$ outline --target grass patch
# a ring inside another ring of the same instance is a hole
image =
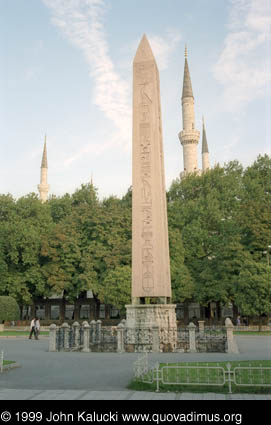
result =
[[[2,331],[4,332],[0,332],[0,337],[3,336],[29,336],[30,331]],[[49,331],[41,331],[39,335],[49,335]]]
[[[163,384],[160,380],[159,385],[159,391],[164,392],[189,392],[204,393],[208,392],[223,393],[229,393],[229,385],[227,382],[223,385],[215,385],[223,382],[223,373],[221,369],[194,369],[188,366],[198,366],[221,367],[227,370],[227,364],[231,363],[231,371],[235,367],[260,367],[271,367],[271,360],[255,361],[208,362],[170,363],[161,363],[159,366],[160,371],[164,366],[171,366],[163,371],[163,381],[169,384]],[[260,383],[271,384],[271,370],[261,372],[257,370],[243,370],[236,373],[236,378],[238,383],[250,384],[251,383],[255,384]],[[236,385],[232,383],[232,393],[271,394],[271,387],[243,386]],[[156,380],[152,383],[144,383],[139,379],[134,379],[127,388],[140,391],[156,391]],[[174,366],[186,366],[181,369],[174,368]],[[149,372],[145,377],[146,381],[151,375]],[[189,382],[189,384],[177,384],[177,382]],[[214,385],[204,385],[205,381]],[[203,384],[196,385],[198,382]]]
[[[17,363],[14,361],[8,360],[4,360],[3,363],[4,367],[6,365]]]

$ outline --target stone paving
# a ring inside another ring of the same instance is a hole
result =
[[[0,374],[0,400],[134,400],[231,400],[254,400],[258,399],[271,400],[271,395],[236,394],[194,393],[169,393],[139,392],[126,389],[132,378],[133,372],[133,364],[138,357],[136,353],[88,353],[70,352],[48,353],[48,339],[42,339],[38,341],[19,338],[21,339],[0,338],[0,351],[4,349],[4,358],[18,362],[21,367]],[[153,365],[157,362],[192,361],[260,360],[271,360],[271,336],[238,336],[237,338],[240,354],[212,353],[154,353],[149,355],[150,364]]]
[[[121,391],[95,391],[73,390],[28,390],[6,389],[0,389],[0,400],[271,400],[271,395],[235,394],[195,393],[160,393],[140,391],[125,390]]]

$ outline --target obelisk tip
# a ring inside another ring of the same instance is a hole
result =
[[[134,60],[134,62],[140,62],[152,60],[155,60],[154,57],[153,53],[151,48],[147,37],[145,33],[144,33],[142,37],[138,47],[136,53]]]

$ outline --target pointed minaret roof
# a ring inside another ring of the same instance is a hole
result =
[[[145,34],[144,34],[137,49],[136,54],[134,58],[134,63],[137,62],[149,61],[151,60],[155,62],[155,59],[151,48],[148,40]]]
[[[204,116],[202,119],[203,123],[202,140],[202,153],[209,153],[207,141],[205,127],[204,120]]]
[[[41,165],[41,168],[48,168],[47,157],[46,139],[46,134],[45,137],[44,148],[43,153]]]
[[[193,97],[193,94],[191,80],[190,75],[187,58],[187,48],[185,45],[185,61],[184,70],[183,87],[182,98],[187,97]]]

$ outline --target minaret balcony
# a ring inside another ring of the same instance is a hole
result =
[[[38,187],[39,192],[48,192],[50,188],[51,187],[47,184],[39,184]]]
[[[199,144],[200,132],[196,130],[184,130],[179,133],[179,139],[182,145],[191,144]]]

